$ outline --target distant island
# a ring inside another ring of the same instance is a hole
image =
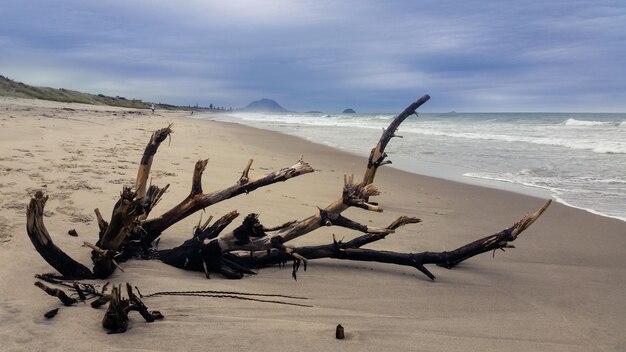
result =
[[[356,111],[350,108],[343,110],[343,112],[341,113],[348,114],[352,114],[356,113]]]
[[[241,110],[247,111],[254,112],[287,112],[289,111],[280,105],[275,101],[271,99],[264,99],[266,98],[260,100],[254,101],[249,104]]]
[[[313,111],[308,111],[304,113],[311,114],[320,114],[324,113],[322,111],[312,110]]]

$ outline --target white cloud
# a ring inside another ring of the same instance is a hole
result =
[[[242,26],[261,26],[274,27],[295,26],[332,20],[341,17],[341,11],[336,11],[341,2],[333,2],[302,0],[240,0],[218,1],[193,0],[161,1],[142,0],[133,2],[121,1],[108,2],[106,7],[112,3],[119,7],[134,11],[163,20],[167,18],[176,21],[182,26],[198,26],[202,27],[211,26],[237,27]]]
[[[397,90],[406,89],[429,86],[433,83],[433,78],[426,73],[400,65],[390,64],[374,63],[369,65],[360,63],[348,71],[344,77],[344,82],[348,87],[369,90]]]
[[[339,2],[326,0],[154,1],[149,0],[92,2],[71,1],[55,3],[35,0],[31,2],[13,1],[3,5],[4,20],[0,25],[0,74],[31,83],[182,103],[192,100],[223,99],[224,104],[239,106],[259,97],[284,97],[283,105],[297,106],[309,96],[322,105],[345,97],[370,101],[375,97],[376,111],[384,110],[405,91],[426,90],[444,97],[451,105],[464,104],[471,106],[479,100],[483,106],[513,107],[550,106],[588,96],[584,89],[591,89],[614,99],[613,106],[624,106],[618,96],[626,94],[626,68],[622,63],[626,50],[626,6],[618,2],[529,1],[525,2],[421,2],[390,0],[385,2],[348,0]]]

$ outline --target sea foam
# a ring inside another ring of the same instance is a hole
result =
[[[390,159],[406,170],[449,179],[447,172],[458,172],[457,177],[481,179],[496,183],[502,182],[527,186],[547,191],[556,199],[573,206],[620,219],[626,219],[626,114],[472,114],[420,114],[419,118],[411,116],[401,125],[397,134],[406,138],[392,140],[387,151]],[[379,138],[381,130],[387,127],[394,114],[291,114],[271,115],[234,112],[233,115],[211,115],[211,118],[237,122],[294,135],[355,153],[367,153]],[[193,118],[202,118],[202,114],[196,114]]]
[[[572,118],[568,118],[563,124],[566,126],[618,126],[621,124],[619,122],[607,121],[597,121],[579,120]]]

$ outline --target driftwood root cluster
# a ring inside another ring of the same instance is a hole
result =
[[[345,210],[352,207],[374,212],[381,212],[383,207],[370,199],[380,193],[373,183],[379,167],[391,163],[385,150],[401,123],[428,100],[429,96],[425,95],[410,105],[394,118],[370,153],[363,177],[359,182],[353,175],[345,175],[343,190],[337,199],[308,217],[271,227],[261,224],[257,214],[249,214],[231,230],[226,229],[241,215],[235,210],[214,221],[210,218],[194,228],[192,237],[175,248],[157,249],[155,245],[164,231],[181,220],[214,204],[263,187],[314,172],[313,168],[301,159],[293,165],[254,179],[249,173],[253,160],[247,163],[240,178],[227,188],[207,193],[202,188],[202,175],[207,165],[207,160],[199,160],[195,165],[189,194],[177,205],[162,214],[152,217],[151,213],[168,188],[148,184],[151,165],[161,143],[172,134],[171,125],[155,132],[151,137],[141,158],[135,183],[132,187],[124,187],[108,221],[104,219],[99,210],[95,210],[98,226],[98,238],[95,244],[85,243],[92,251],[92,265],[91,269],[73,259],[54,244],[43,222],[43,214],[47,196],[40,191],[34,195],[27,210],[27,233],[38,253],[67,280],[107,279],[120,267],[119,263],[132,259],[156,259],[181,269],[204,272],[208,279],[212,273],[218,273],[227,278],[238,279],[255,273],[254,269],[293,261],[293,277],[301,264],[305,269],[309,260],[324,258],[359,261],[370,261],[414,267],[433,281],[436,276],[425,266],[434,264],[449,269],[474,256],[499,249],[513,248],[512,242],[544,212],[551,202],[546,202],[540,209],[500,232],[476,240],[451,251],[437,252],[402,253],[361,248],[368,244],[383,239],[401,226],[421,222],[418,218],[402,216],[386,227],[379,228],[361,224],[341,215]],[[121,298],[121,287],[114,287],[109,295],[110,303],[103,325],[111,331],[119,332],[125,330],[128,312],[136,309],[146,320],[157,319],[156,313],[149,311],[127,285],[127,299]],[[294,247],[289,242],[324,226],[335,226],[360,232],[360,236],[345,242],[335,240],[331,243],[305,247]],[[66,301],[58,291],[45,289],[48,293]]]
[[[102,326],[110,333],[119,333],[124,332],[128,329],[129,318],[128,316],[131,311],[136,311],[143,317],[145,321],[150,323],[164,318],[162,314],[158,311],[150,311],[133,290],[130,284],[126,283],[126,294],[127,298],[123,298],[121,285],[113,286],[110,293],[106,291],[109,286],[108,281],[99,292],[92,284],[79,283],[75,281],[70,283],[52,274],[47,274],[43,275],[37,275],[37,278],[50,284],[57,286],[64,286],[72,293],[68,295],[65,291],[59,288],[52,288],[40,281],[36,281],[35,285],[51,296],[57,297],[62,304],[66,306],[70,306],[75,305],[80,302],[85,303],[89,300],[92,300],[91,307],[97,309],[108,303],[108,307],[104,315],[102,322]],[[47,318],[51,320],[58,312],[60,308],[56,308],[43,315]]]

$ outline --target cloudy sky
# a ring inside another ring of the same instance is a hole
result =
[[[583,111],[626,112],[626,1],[584,0],[580,1],[520,0],[487,1],[403,0],[368,1],[290,0],[265,0],[89,1],[3,0],[0,12],[0,74],[25,83],[179,104],[219,105],[239,107],[259,98],[272,98],[291,110],[320,110],[331,112],[351,107],[361,112],[396,112],[426,92],[433,97],[423,111]]]

